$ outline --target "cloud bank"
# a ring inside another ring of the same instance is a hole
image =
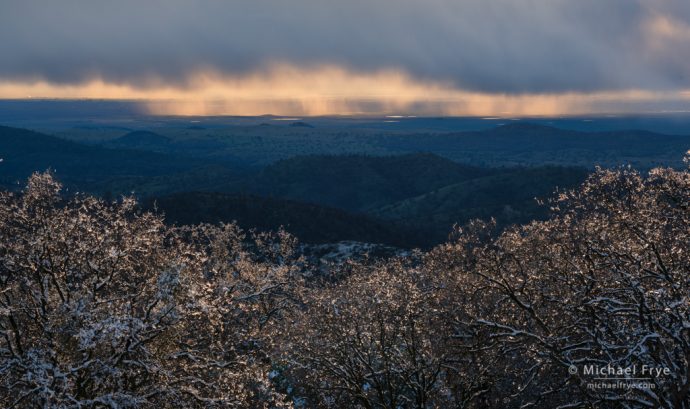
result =
[[[676,110],[690,103],[690,91],[606,91],[586,92],[501,94],[457,89],[448,83],[417,80],[406,74],[395,70],[384,70],[366,73],[354,73],[333,65],[307,69],[293,66],[275,66],[269,70],[241,75],[226,75],[214,71],[200,72],[186,78],[184,87],[174,83],[150,88],[141,88],[127,84],[116,84],[95,80],[84,83],[60,85],[45,81],[26,83],[0,82],[0,94],[12,98],[35,96],[53,98],[138,99],[147,113],[159,115],[252,115],[263,114],[298,115],[328,115],[333,114],[362,115],[393,114],[465,116],[519,116],[585,114],[592,113],[627,113],[631,112]]]
[[[223,1],[219,0],[81,1],[2,0],[0,8],[0,98],[22,97],[43,89],[43,96],[93,96],[100,86],[103,98],[119,93],[130,98],[188,98],[193,105],[208,101],[296,99],[300,101],[377,100],[379,104],[426,102],[451,100],[476,102],[491,97],[517,112],[524,101],[549,112],[558,111],[545,102],[558,96],[591,106],[596,100],[645,95],[649,102],[664,97],[672,108],[686,107],[690,80],[690,2],[686,0],[394,0],[299,0]]]

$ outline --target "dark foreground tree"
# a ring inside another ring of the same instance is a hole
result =
[[[155,215],[137,212],[133,199],[112,204],[88,197],[61,199],[59,185],[47,174],[33,175],[24,194],[0,194],[0,406],[15,407],[273,407],[291,405],[306,407],[397,408],[465,407],[470,408],[690,408],[690,172],[656,168],[644,177],[633,170],[614,171],[598,170],[577,190],[565,192],[553,201],[554,213],[550,220],[512,228],[495,236],[490,223],[472,222],[453,241],[429,251],[382,262],[349,262],[333,267],[333,276],[316,275],[304,284],[308,266],[296,255],[294,239],[284,234],[244,234],[233,225],[169,228]]]
[[[446,277],[442,281],[452,294],[462,294],[465,301],[456,304],[451,313],[458,351],[495,361],[495,354],[501,354],[493,396],[511,396],[513,406],[555,407],[562,405],[593,407],[651,407],[684,408],[690,405],[690,173],[656,168],[645,178],[632,170],[596,171],[580,189],[562,194],[555,202],[556,215],[548,221],[509,230],[494,240],[485,240],[475,230],[463,235],[458,242],[441,247],[428,256],[431,269]],[[613,373],[618,371],[631,368],[632,373]],[[606,373],[592,373],[603,367]]]
[[[454,396],[444,383],[443,375],[449,362],[436,344],[443,329],[433,315],[434,289],[426,278],[416,272],[412,266],[398,261],[392,261],[385,264],[355,266],[351,275],[340,282],[313,289],[307,297],[308,301],[302,314],[287,330],[288,339],[285,359],[293,379],[298,379],[301,389],[297,392],[305,395],[309,404],[333,407],[393,408],[410,407],[431,407],[454,403]]]
[[[549,220],[510,229],[495,237],[489,224],[474,222],[461,231],[458,239],[424,254],[421,261],[355,268],[349,277],[324,290],[310,292],[301,330],[293,333],[292,349],[286,358],[304,395],[314,406],[395,408],[400,407],[553,408],[557,407],[690,408],[690,172],[655,168],[646,178],[631,169],[614,171],[598,170],[578,189],[561,194],[554,202],[554,216]],[[627,369],[630,373],[610,373]]]
[[[4,193],[0,197],[0,383],[0,407],[151,407],[276,406],[282,403],[267,378],[272,340],[271,325],[294,296],[293,286],[297,277],[290,238],[282,234],[246,237],[233,224],[217,227],[204,225],[180,229],[166,228],[160,218],[149,213],[139,214],[132,198],[113,205],[88,196],[62,200],[59,186],[48,173],[32,176],[23,195]]]

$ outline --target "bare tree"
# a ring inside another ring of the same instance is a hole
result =
[[[487,239],[482,229],[470,229],[456,242],[439,247],[428,256],[428,268],[440,272],[441,286],[451,291],[446,300],[458,295],[465,301],[457,302],[449,310],[457,340],[456,348],[459,354],[472,354],[496,366],[494,396],[510,397],[511,406],[562,407],[651,407],[690,408],[690,174],[686,171],[655,169],[645,178],[633,170],[596,171],[580,189],[564,193],[554,202],[556,215],[550,220],[512,229],[493,239]],[[592,368],[636,369],[638,373],[609,376],[633,387],[609,387],[615,381],[592,375]],[[665,373],[642,373],[643,368],[654,368]],[[497,352],[503,356],[502,360],[495,360]]]
[[[630,169],[598,170],[578,189],[562,193],[552,202],[554,215],[550,220],[513,228],[496,235],[492,223],[474,222],[463,228],[458,238],[423,255],[419,263],[413,258],[347,268],[348,277],[309,292],[305,309],[294,320],[285,357],[292,380],[311,405],[342,407],[533,407],[649,407],[686,408],[690,406],[690,174],[686,171],[655,169],[645,177]],[[620,374],[594,371],[609,368],[631,372]]]
[[[297,278],[289,237],[245,236],[234,226],[199,226],[181,229],[166,228],[159,216],[137,212],[135,200],[127,198],[114,205],[88,196],[66,200],[60,197],[60,185],[48,174],[34,174],[22,195],[3,193],[0,197],[0,403],[6,407],[82,407],[277,406],[282,402],[266,376],[270,367],[271,336],[268,328],[295,295],[289,289]]]
[[[22,194],[0,193],[0,404],[7,407],[335,407],[402,408],[463,407],[470,408],[638,407],[690,408],[690,171],[657,168],[644,176],[630,169],[597,170],[579,189],[563,192],[552,201],[553,217],[496,233],[492,223],[473,222],[461,229],[455,239],[430,251],[378,262],[350,262],[334,267],[331,278],[322,280],[308,274],[311,267],[299,256],[294,238],[284,233],[244,233],[234,225],[166,227],[159,216],[139,212],[132,198],[111,204],[91,197],[62,198],[59,185],[49,174],[34,174]]]
[[[445,337],[442,322],[438,319],[435,300],[435,289],[430,281],[407,260],[389,260],[385,263],[370,265],[356,265],[350,268],[348,277],[336,283],[314,289],[306,298],[306,307],[288,333],[291,342],[286,357],[293,378],[302,389],[298,391],[312,405],[323,407],[407,408],[421,408],[445,406],[460,406],[470,388],[453,389],[446,382],[451,363],[441,347]]]

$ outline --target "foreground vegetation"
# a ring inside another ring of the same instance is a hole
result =
[[[233,225],[166,226],[159,215],[139,212],[133,198],[112,203],[84,195],[65,199],[51,174],[34,174],[23,193],[2,193],[0,206],[0,405],[8,407],[343,407],[388,408],[465,407],[469,408],[638,407],[689,408],[690,396],[690,172],[657,167],[645,176],[631,170],[597,170],[577,189],[562,193],[552,201],[552,217],[495,233],[492,222],[473,222],[456,232],[454,239],[431,250],[384,261],[347,262],[318,275],[299,251],[294,238],[286,233],[246,234]],[[587,366],[667,369],[662,376],[652,376],[645,388],[612,389],[590,388],[594,377],[583,369]]]

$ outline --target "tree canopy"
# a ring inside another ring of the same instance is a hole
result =
[[[160,215],[141,211],[131,197],[110,203],[90,196],[65,197],[50,173],[32,175],[24,192],[0,194],[0,405],[8,407],[281,407],[425,408],[440,407],[491,408],[553,407],[690,408],[690,171],[657,168],[644,175],[630,169],[596,170],[579,188],[562,192],[551,201],[552,217],[497,232],[492,221],[474,221],[458,229],[451,240],[426,252],[416,251],[384,260],[351,260],[317,272],[301,254],[297,241],[287,233],[246,233],[233,224],[181,226],[165,226]],[[636,368],[637,376],[618,374],[627,386],[643,377],[643,386],[610,388],[601,385],[618,379],[592,370]],[[640,374],[644,367],[657,371]]]

